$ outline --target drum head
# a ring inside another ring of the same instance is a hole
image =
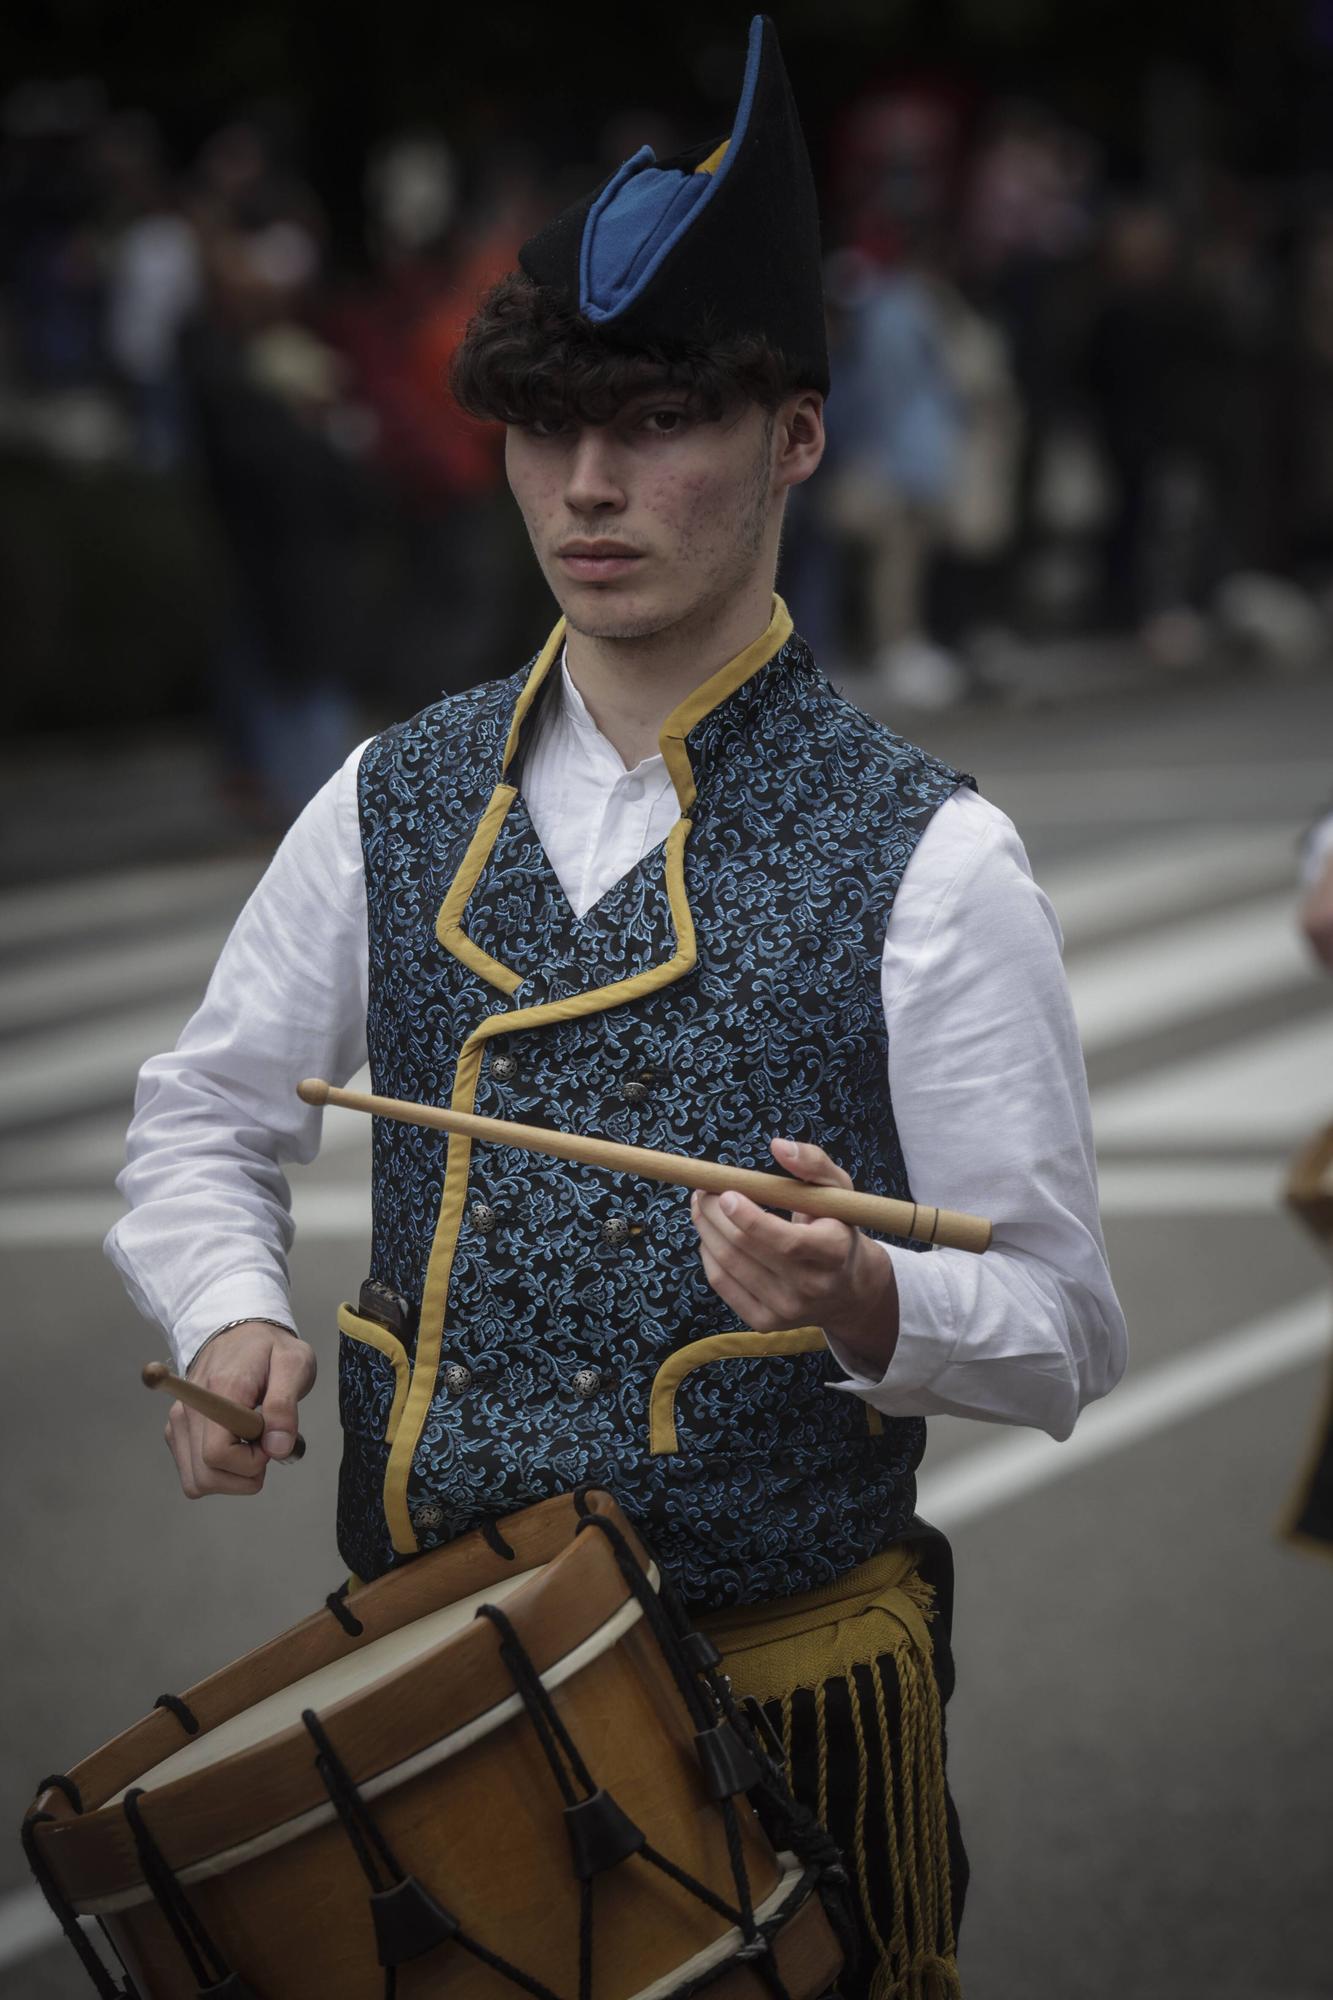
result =
[[[537,1572],[525,1569],[387,1634],[345,1658],[327,1664],[195,1738],[133,1782],[148,1791],[203,1770],[240,1751],[251,1748],[297,1724],[306,1708],[321,1711],[384,1680],[448,1641],[470,1623],[481,1603],[500,1604]],[[124,1791],[107,1803],[119,1803]]]

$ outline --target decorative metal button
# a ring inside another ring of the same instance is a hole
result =
[[[599,1232],[602,1243],[612,1247],[621,1247],[628,1241],[630,1234],[630,1223],[622,1216],[611,1216],[602,1221]]]
[[[471,1386],[473,1379],[472,1371],[464,1364],[457,1362],[451,1362],[444,1365],[442,1375],[446,1388],[455,1393],[462,1393]]]
[[[491,1064],[491,1075],[498,1081],[506,1083],[512,1082],[518,1075],[518,1059],[511,1054],[498,1054],[493,1057]]]
[[[597,1393],[602,1383],[602,1372],[593,1366],[583,1366],[576,1370],[572,1378],[572,1386],[576,1394],[586,1399]]]
[[[483,1201],[474,1201],[469,1208],[469,1218],[474,1227],[483,1234],[489,1234],[495,1227],[500,1219],[496,1210]]]
[[[415,1507],[410,1514],[414,1531],[419,1535],[426,1535],[438,1532],[445,1524],[445,1511],[443,1506],[435,1502],[428,1502]]]
[[[641,1077],[626,1078],[619,1084],[619,1094],[623,1101],[631,1105],[641,1104],[647,1099],[650,1087],[648,1081]]]

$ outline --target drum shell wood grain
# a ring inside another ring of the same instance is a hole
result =
[[[144,1791],[142,1811],[227,1961],[266,2000],[382,1999],[365,1875],[338,1820],[329,1817],[272,1846],[275,1828],[328,1806],[307,1733],[299,1726],[196,1774]],[[520,1714],[443,1761],[382,1789],[370,1808],[395,1854],[478,1940],[563,1993],[577,1991],[578,1909],[558,1788],[527,1717]],[[553,1690],[553,1702],[594,1775],[670,1858],[728,1900],[734,1899],[723,1818],[703,1792],[689,1714],[643,1617]],[[492,1626],[482,1619],[406,1672],[319,1712],[355,1781],[373,1781],[513,1693]],[[209,1728],[345,1649],[422,1615],[424,1605],[490,1589],[513,1568],[473,1536],[359,1593],[354,1602],[368,1633],[352,1642],[325,1612],[185,1695]],[[148,2000],[194,2000],[195,1985],[155,1903],[125,1900],[141,1893],[141,1873],[121,1808],[112,1803],[43,1831],[52,1866],[75,1903],[98,1910]],[[605,1537],[593,1530],[574,1537],[567,1502],[551,1502],[556,1517],[506,1523],[521,1566],[545,1565],[504,1604],[540,1669],[550,1667],[627,1607],[628,1594]],[[595,1888],[595,2000],[621,2000],[667,1975],[727,1930],[726,1920],[637,1857],[600,1877]],[[87,1805],[113,1797],[180,1742],[179,1726],[159,1712],[76,1771]],[[446,1990],[460,2000],[496,2000],[518,1989],[453,1945],[399,1970],[399,2000]],[[803,1993],[821,1993],[836,1974],[839,1959],[821,1910],[812,1902],[782,1945]],[[779,1864],[744,1798],[736,1806],[755,1901],[775,1888]],[[766,1990],[750,1967],[734,1967],[715,1990],[745,2000]],[[808,1984],[795,1965],[803,1953],[812,1964]]]

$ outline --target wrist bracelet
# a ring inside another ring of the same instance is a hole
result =
[[[254,1324],[268,1325],[289,1334],[295,1338],[299,1338],[296,1329],[284,1322],[280,1322],[264,1316],[248,1315],[229,1322],[217,1328],[205,1338],[190,1360],[189,1369],[193,1368],[199,1356],[211,1342],[225,1333],[243,1325]]]

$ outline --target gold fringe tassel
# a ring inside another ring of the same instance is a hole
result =
[[[808,1801],[829,1825],[828,1697],[833,1684],[846,1688],[856,1755],[854,1822],[843,1834],[864,1932],[877,1959],[870,1976],[867,2000],[962,2000],[952,1919],[940,1705],[932,1666],[929,1628],[934,1593],[920,1575],[912,1549],[892,1549],[829,1586],[765,1605],[713,1614],[699,1621],[717,1645],[737,1699],[755,1701],[767,1711],[784,1747],[789,1782],[793,1777],[796,1694],[812,1697],[816,1756],[816,1797]],[[882,1768],[889,1880],[875,1895],[867,1856],[873,1764]],[[899,1720],[898,1743],[892,1747],[885,1675],[893,1674]],[[887,1938],[876,1912],[887,1908],[893,1912]],[[871,1734],[879,1754],[871,1760]]]

